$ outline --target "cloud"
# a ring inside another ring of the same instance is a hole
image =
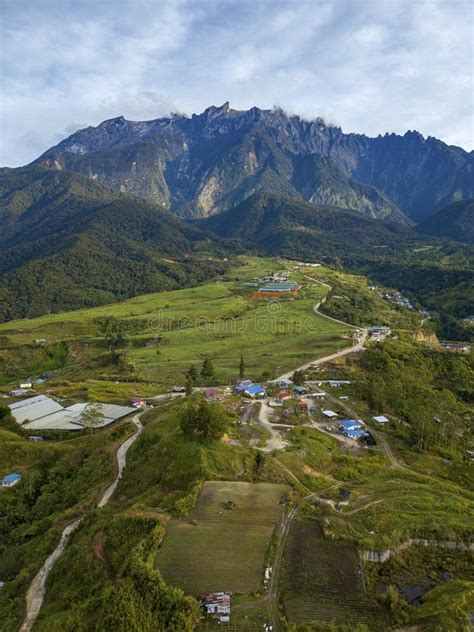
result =
[[[467,0],[418,0],[366,0],[356,3],[351,0],[268,1],[264,0],[161,0],[120,0],[97,2],[90,0],[2,0],[0,71],[2,75],[0,121],[1,148],[0,163],[12,166],[28,162],[79,125],[96,125],[105,119],[120,115],[136,120],[160,117],[172,111],[195,112],[227,100],[236,108],[279,106],[307,117],[321,116],[342,126],[344,130],[375,135],[389,130],[401,133],[411,128],[472,150],[474,146],[472,118],[473,56],[471,32],[472,4]]]

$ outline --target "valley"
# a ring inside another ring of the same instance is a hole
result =
[[[449,405],[459,421],[469,414],[469,357],[443,351],[434,336],[432,323],[416,311],[395,305],[373,290],[365,278],[326,266],[310,267],[292,261],[241,256],[223,279],[193,288],[141,296],[118,304],[0,325],[2,363],[11,371],[1,388],[5,396],[11,389],[16,357],[29,358],[31,371],[18,376],[23,380],[42,377],[33,388],[69,403],[81,398],[127,404],[136,396],[151,406],[142,416],[143,432],[129,451],[126,466],[108,505],[94,511],[92,493],[70,499],[67,511],[59,507],[47,541],[41,530],[13,567],[7,550],[23,550],[21,532],[12,531],[9,546],[0,551],[0,576],[8,580],[0,593],[0,609],[8,630],[22,621],[24,601],[9,602],[8,595],[25,594],[28,583],[56,542],[63,524],[90,508],[48,576],[45,601],[32,630],[57,631],[79,626],[85,611],[89,621],[133,620],[132,611],[112,613],[101,596],[112,602],[125,581],[135,608],[141,598],[135,579],[138,569],[156,583],[156,601],[139,606],[146,616],[167,617],[168,624],[192,630],[200,613],[191,597],[222,590],[232,592],[231,622],[234,629],[249,630],[272,624],[274,630],[300,630],[302,626],[349,625],[358,630],[388,630],[398,622],[417,621],[424,629],[454,615],[459,593],[465,596],[461,612],[468,613],[473,581],[466,567],[452,563],[453,573],[430,584],[414,606],[394,588],[381,590],[374,576],[392,562],[371,562],[363,556],[404,545],[410,538],[462,546],[469,557],[473,518],[472,467],[464,451],[469,426],[450,426],[450,448],[435,426],[422,432],[410,412],[418,395],[409,395],[405,408],[374,377],[368,384],[366,375],[379,367],[384,352],[396,363],[397,353],[425,355],[440,364],[441,373],[425,374],[425,388],[440,388],[445,362],[456,368],[457,384],[443,384],[451,390]],[[6,467],[22,470],[25,480],[11,490],[0,490],[0,502],[12,499],[34,480],[45,451],[77,453],[83,444],[95,459],[106,436],[128,436],[133,430],[126,418],[104,431],[69,433],[46,431],[43,443],[34,444],[10,421],[2,432],[18,456]],[[197,440],[183,435],[180,425],[186,403],[200,397],[225,414],[225,431],[220,440]],[[298,285],[297,295],[263,300],[248,282],[280,271]],[[268,399],[247,404],[232,390],[243,358],[245,375],[265,385]],[[339,434],[338,423],[342,418],[360,419],[376,441],[372,448]],[[103,490],[112,474],[113,452],[102,453],[102,467],[97,473]],[[389,326],[395,336],[378,343],[366,334],[373,324]],[[173,387],[184,385],[195,365],[194,395],[166,393]],[[425,608],[435,590],[448,605],[436,615]],[[53,465],[49,462],[43,470],[45,479],[30,502],[41,503]],[[268,407],[282,389],[274,381],[287,379],[289,394],[277,407]],[[217,624],[209,616],[197,623],[197,630],[213,630]],[[371,416],[386,412],[391,422],[381,428]],[[212,359],[212,374],[199,374],[206,359]],[[433,399],[433,412],[444,415],[444,403]],[[335,409],[336,423],[326,420],[324,410]],[[124,547],[121,534],[130,533],[134,544]],[[302,378],[308,394],[292,391]],[[167,593],[170,607],[165,611],[158,605]],[[435,572],[427,547],[427,574]],[[30,530],[42,515],[34,508]],[[62,344],[68,352],[48,354]],[[455,441],[453,434],[463,432],[463,441]],[[345,618],[338,616],[344,602]]]

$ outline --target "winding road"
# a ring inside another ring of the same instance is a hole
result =
[[[63,552],[72,534],[85,516],[85,514],[65,527],[62,533],[59,543],[47,559],[33,580],[27,593],[26,602],[26,615],[23,623],[19,632],[30,632],[38,616],[44,600],[46,580],[54,564]],[[117,466],[117,473],[112,483],[104,492],[97,506],[100,508],[104,506],[108,503],[114,492],[122,475],[123,470],[126,465],[126,456],[128,451],[139,436],[143,429],[140,419],[140,415],[136,415],[133,419],[133,422],[137,428],[135,433],[124,442],[118,449],[116,454]]]
[[[354,330],[360,332],[357,338],[357,342],[351,346],[329,355],[306,363],[272,380],[274,382],[282,380],[288,380],[295,370],[305,370],[312,366],[323,364],[352,353],[355,353],[363,350],[365,341],[368,334],[368,329],[362,329],[349,323],[334,318],[319,311],[320,306],[326,301],[327,296],[324,296],[313,308],[314,313],[321,317],[336,323],[341,324]],[[293,268],[284,262],[281,262],[287,269],[304,277],[314,283],[327,287],[330,292],[332,288],[330,285],[324,282],[318,280],[300,271]]]

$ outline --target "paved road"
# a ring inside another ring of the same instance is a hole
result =
[[[362,351],[364,347],[364,343],[367,336],[367,330],[362,330],[362,334],[357,343],[351,346],[332,354],[306,363],[274,379],[273,382],[276,382],[280,380],[288,380],[293,374],[295,370],[305,370],[312,366],[314,366],[326,363],[349,354]]]
[[[19,632],[30,632],[37,618],[43,603],[45,594],[45,586],[47,578],[54,564],[63,552],[69,540],[71,535],[85,516],[81,516],[72,523],[66,526],[62,533],[60,540],[57,546],[45,562],[33,580],[28,591],[26,600],[27,602],[25,618]],[[111,485],[105,490],[98,504],[99,509],[108,503],[115,490],[122,475],[123,470],[126,465],[126,455],[129,449],[139,436],[143,429],[138,414],[132,419],[137,429],[134,435],[127,439],[119,448],[116,453],[117,463],[117,473],[115,478]]]
[[[320,312],[319,309],[326,299],[326,295],[315,305],[313,309],[315,313],[324,318],[343,325],[355,330],[360,330],[360,335],[356,344],[332,354],[306,363],[274,379],[273,382],[281,380],[288,380],[293,374],[295,370],[306,370],[312,365],[320,365],[351,353],[360,352],[364,347],[364,343],[367,337],[368,333],[367,329],[361,329],[349,323],[339,320]],[[301,272],[282,262],[286,268],[301,275],[310,280],[326,287],[330,290],[333,288],[328,284],[317,280],[312,277]]]

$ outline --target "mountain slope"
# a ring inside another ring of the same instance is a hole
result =
[[[345,255],[365,257],[369,249],[382,250],[387,253],[399,248],[400,240],[404,241],[413,237],[415,233],[410,229],[396,224],[390,224],[360,215],[357,211],[328,206],[318,206],[273,194],[257,193],[229,211],[199,221],[197,225],[224,237],[239,240],[247,245],[252,245],[268,254],[277,254],[292,257],[311,258],[325,256],[336,257]]]
[[[33,167],[13,170],[5,169],[0,171],[0,318],[7,319],[94,305],[121,299],[144,292],[173,288],[199,281],[225,268],[225,264],[207,255],[224,252],[220,239],[183,222],[155,204],[122,194],[74,173]]]
[[[433,235],[439,237],[445,237],[469,244],[474,244],[474,198],[462,201],[456,202],[442,209],[418,225],[417,232],[424,234]]]
[[[205,216],[231,208],[256,191],[274,192],[297,199],[358,209],[376,217],[402,220],[399,209],[417,222],[453,201],[474,196],[474,155],[430,137],[426,139],[416,132],[408,132],[403,136],[388,134],[374,138],[358,134],[344,134],[340,128],[326,125],[321,119],[306,121],[279,110],[232,110],[227,103],[220,107],[210,107],[201,114],[190,117],[180,115],[143,122],[126,121],[122,116],[79,131],[46,152],[37,161],[75,171],[124,191],[159,202],[178,214],[190,217]]]
[[[473,334],[460,325],[459,319],[471,315],[474,296],[473,248],[467,246],[418,234],[411,228],[362,216],[358,212],[335,207],[317,206],[276,195],[260,193],[252,196],[230,211],[199,221],[198,225],[227,238],[238,240],[256,251],[270,255],[280,255],[292,259],[320,261],[369,276],[373,280],[388,286],[398,288],[419,304],[440,314],[440,333],[448,338],[466,340]]]

